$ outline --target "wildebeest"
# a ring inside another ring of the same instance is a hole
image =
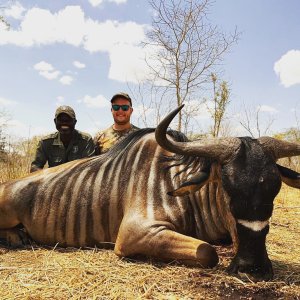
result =
[[[244,272],[256,279],[269,279],[273,276],[272,266],[267,254],[265,242],[273,207],[273,201],[280,189],[282,180],[292,186],[299,188],[299,174],[276,164],[277,158],[300,155],[299,145],[266,137],[257,139],[245,138],[231,138],[207,139],[189,142],[179,133],[166,134],[167,127],[178,112],[180,107],[165,118],[158,126],[155,133],[150,128],[133,133],[107,153],[101,156],[75,161],[31,174],[23,178],[2,184],[0,188],[0,221],[1,235],[6,237],[10,242],[17,242],[20,236],[20,230],[14,226],[22,223],[31,238],[40,244],[80,247],[100,247],[110,242],[114,244],[114,252],[120,256],[131,256],[140,254],[166,260],[177,260],[187,264],[213,268],[218,262],[218,256],[215,249],[211,244],[233,241],[236,253],[228,269],[233,273]]]

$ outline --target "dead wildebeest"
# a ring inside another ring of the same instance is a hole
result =
[[[233,273],[244,272],[256,280],[268,280],[273,276],[272,266],[267,254],[265,242],[269,227],[269,220],[272,214],[274,199],[280,189],[282,180],[290,186],[299,188],[299,174],[276,164],[278,158],[300,155],[300,148],[298,144],[281,141],[268,137],[262,137],[258,139],[247,138],[232,138],[206,139],[190,142],[181,134],[175,132],[165,134],[168,126],[181,107],[164,119],[157,128],[155,135],[153,129],[140,130],[130,135],[106,154],[96,157],[75,161],[31,174],[23,178],[2,184],[0,188],[0,224],[1,232],[11,243],[18,243],[20,230],[14,227],[22,223],[31,239],[41,244],[78,247],[100,247],[109,242],[114,243],[114,252],[120,256],[131,256],[140,254],[166,260],[177,260],[187,264],[213,268],[218,262],[218,256],[212,244],[218,244],[231,239],[235,245],[236,253],[228,269]]]

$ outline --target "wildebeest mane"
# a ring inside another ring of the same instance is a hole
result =
[[[144,136],[155,131],[155,128],[145,128],[137,130],[131,133],[114,146],[107,152],[99,156],[103,161],[112,160],[118,156],[120,156],[126,154],[132,146]],[[188,141],[187,137],[183,134],[177,131],[173,130],[169,130],[167,133],[177,141],[181,142]],[[180,159],[179,158],[183,158],[183,156],[175,154],[172,157],[176,160]]]
[[[144,128],[138,130],[131,133],[110,149],[110,150],[103,154],[94,158],[96,160],[101,163],[109,161],[113,161],[117,157],[125,155],[132,147],[135,143],[139,141],[142,137],[155,131],[155,128]],[[203,159],[195,156],[185,156],[177,154],[171,155],[162,155],[159,159],[160,162],[165,165],[165,169],[166,171],[173,167],[185,165],[174,177],[178,176],[183,172],[190,168],[189,174],[192,174],[198,170],[203,164]],[[166,133],[175,140],[179,142],[185,142],[189,141],[187,137],[182,133],[178,131],[169,129]]]
[[[126,154],[133,145],[145,135],[153,132],[156,130],[153,128],[145,128],[137,130],[131,133],[127,136],[120,142],[116,144],[107,152],[99,156],[105,161],[108,160],[112,160],[118,156],[120,156]]]
[[[174,175],[174,177],[178,176],[182,173],[188,171],[186,170],[190,169],[188,173],[186,174],[190,175],[194,173],[200,169],[206,169],[207,165],[210,165],[210,161],[206,159],[200,158],[196,156],[191,156],[175,154],[174,155],[168,156],[165,155],[160,158],[160,160],[163,164],[164,161],[168,165],[164,168],[167,170],[171,169],[172,167],[181,166],[185,166],[181,170]],[[184,134],[178,131],[172,130],[170,130],[166,133],[168,134],[172,137],[178,142],[188,142],[189,140]]]

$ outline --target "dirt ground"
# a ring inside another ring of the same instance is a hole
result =
[[[52,249],[33,246],[25,249],[15,250],[0,248],[0,299],[173,299],[300,299],[300,220],[300,192],[284,186],[276,201],[267,242],[269,256],[272,261],[275,275],[273,281],[255,283],[245,277],[234,277],[227,274],[225,270],[229,263],[233,254],[231,247],[216,247],[220,258],[220,264],[212,270],[185,267],[174,262],[169,264],[148,260],[138,260],[120,259],[110,250],[92,249],[88,250],[68,249]]]

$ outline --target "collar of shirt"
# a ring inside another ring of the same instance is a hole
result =
[[[62,147],[64,147],[63,143],[60,138],[60,133],[58,132],[56,132],[55,135],[52,145]],[[71,140],[68,146],[68,149],[72,147],[72,145],[77,144],[78,142],[78,133],[76,129],[73,131],[73,135]]]

